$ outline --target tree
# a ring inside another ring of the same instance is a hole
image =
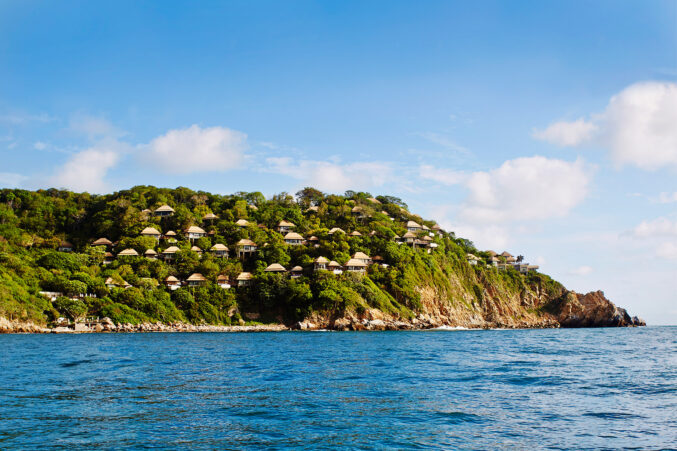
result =
[[[312,205],[318,205],[324,199],[325,195],[321,191],[311,187],[306,187],[296,193],[297,202],[303,207],[307,208]]]
[[[54,301],[53,306],[61,313],[72,319],[72,320],[76,322],[84,317],[87,312],[87,306],[81,300],[73,299],[67,297],[61,296]]]

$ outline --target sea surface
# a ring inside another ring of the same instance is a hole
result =
[[[171,448],[211,449],[260,448],[535,449],[677,449],[677,326],[618,329],[379,332],[178,333],[57,335],[0,335],[0,449],[66,448],[70,449]]]

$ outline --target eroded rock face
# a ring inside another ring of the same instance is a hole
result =
[[[17,321],[10,320],[4,317],[0,317],[0,333],[40,333],[49,332],[49,329],[35,324],[31,322],[27,322]]]
[[[553,302],[554,315],[562,327],[613,327],[646,326],[645,322],[637,317],[631,317],[625,309],[617,307],[605,297],[602,291],[586,293],[585,295],[573,292],[569,292],[557,300]]]

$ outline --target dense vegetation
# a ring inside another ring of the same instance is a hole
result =
[[[260,193],[237,193],[233,195],[218,195],[182,188],[172,189],[138,186],[128,190],[101,196],[57,190],[0,190],[0,316],[46,323],[61,317],[107,316],[120,323],[136,323],[148,321],[235,324],[251,317],[263,322],[301,320],[313,312],[362,312],[373,307],[396,317],[409,318],[421,310],[419,286],[434,285],[451,302],[482,303],[485,287],[493,284],[515,292],[536,281],[557,290],[559,285],[540,274],[521,275],[514,270],[500,271],[482,264],[470,266],[465,256],[469,251],[485,259],[489,255],[475,249],[472,243],[446,232],[434,233],[435,248],[431,252],[395,242],[407,232],[405,225],[409,219],[431,228],[436,224],[409,213],[402,200],[384,195],[373,199],[369,193],[346,192],[344,196],[327,195],[309,187],[292,196],[284,192],[268,200]],[[387,265],[370,264],[365,275],[346,272],[337,275],[327,271],[313,271],[313,262],[319,255],[343,264],[357,251],[382,258]],[[318,244],[287,245],[275,227],[282,219],[296,224],[295,231],[307,238],[317,236]],[[163,283],[169,275],[184,281],[195,272],[207,278],[204,286],[168,290]],[[171,263],[142,257],[147,248],[160,252],[172,244],[180,249]],[[258,251],[249,258],[237,259],[234,244],[246,237],[259,245]],[[272,263],[304,267],[301,278],[290,278],[287,273],[270,273],[263,270]],[[177,231],[176,243],[139,235],[145,227],[153,227],[162,233]],[[182,232],[194,224],[211,234],[190,242]],[[106,250],[115,255],[128,248],[137,250],[139,257],[118,257],[103,265]],[[230,258],[217,258],[208,251],[217,242],[230,247]],[[238,287],[234,280],[244,270],[254,275],[250,286]],[[165,203],[175,210],[171,217],[158,217],[149,213]],[[215,283],[219,275],[226,275],[234,287],[225,290]],[[109,248],[90,245],[103,236],[115,244]],[[51,302],[40,291],[60,292],[64,295]],[[131,287],[107,287],[105,281],[110,278],[118,284],[128,283]],[[72,243],[73,252],[58,251],[63,242]],[[461,275],[462,286],[450,283],[451,275]],[[242,227],[235,224],[238,219],[246,219],[250,224]],[[336,226],[349,233],[328,234]],[[190,248],[194,245],[205,251],[201,255]],[[202,219],[211,212],[219,218]],[[361,232],[361,236],[350,236],[353,231]],[[427,230],[418,235],[432,235]]]

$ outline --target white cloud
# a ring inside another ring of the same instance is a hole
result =
[[[438,211],[446,213],[453,211],[453,220],[441,220],[451,230],[455,230],[459,236],[467,237],[485,247],[503,248],[509,243],[511,234],[517,231],[527,223],[532,231],[536,221],[565,216],[587,196],[589,183],[591,179],[591,170],[580,160],[569,162],[562,160],[536,156],[505,161],[500,167],[487,171],[464,173],[442,168],[423,166],[419,168],[419,177],[447,185],[459,184],[467,189],[467,196],[461,203],[453,208],[438,207]]]
[[[538,156],[505,161],[500,167],[487,172],[476,172],[471,174],[465,184],[470,193],[458,213],[461,218],[470,223],[481,223],[486,222],[499,223],[546,219],[565,216],[586,197],[591,176],[589,171],[581,160],[570,162]]]
[[[222,127],[201,128],[195,124],[188,128],[171,130],[165,134],[156,138],[146,145],[142,146],[143,153],[142,157],[151,164],[169,173],[182,174],[201,172],[225,171],[239,167],[244,160],[245,154],[247,135],[241,132]]]
[[[656,256],[667,259],[677,259],[677,242],[663,242],[656,250]]]
[[[592,273],[593,272],[593,268],[589,266],[584,265],[573,269],[568,272],[568,274],[576,276],[586,276]]]
[[[118,138],[123,136],[127,133],[113,125],[110,121],[102,117],[94,116],[80,113],[73,115],[70,119],[69,128],[73,131],[85,135],[93,140],[104,137],[105,138]]]
[[[23,181],[27,179],[27,177],[16,173],[0,172],[0,187],[11,188],[15,188],[20,186]]]
[[[572,122],[561,121],[553,123],[543,130],[534,130],[532,136],[537,139],[549,142],[558,146],[565,147],[574,147],[590,140],[594,135],[598,128],[594,123],[588,122],[581,118]]]
[[[78,192],[104,193],[108,188],[108,184],[105,180],[106,173],[120,161],[120,153],[119,145],[113,144],[109,146],[98,146],[87,149],[74,155],[60,168],[57,171],[50,181],[52,185],[61,188],[66,188]]]
[[[677,83],[646,82],[630,86],[612,98],[602,118],[603,126],[602,140],[611,150],[613,159],[619,164],[630,164],[645,169],[656,169],[660,167],[677,164]]]
[[[432,132],[425,132],[419,133],[417,135],[433,143],[441,146],[447,149],[464,154],[469,153],[468,149],[462,146],[457,143],[451,138],[443,134]]]
[[[564,146],[575,146],[587,142],[594,142],[608,149],[612,160],[620,166],[628,164],[647,170],[654,170],[662,167],[677,166],[677,98],[677,84],[669,82],[641,82],[630,86],[611,98],[604,112],[600,114],[592,114],[590,122],[582,119],[572,122],[560,121],[551,125],[544,130],[535,132],[533,137]]]
[[[8,113],[10,114],[0,115],[0,122],[12,124],[17,125],[26,124],[30,122],[34,122],[45,123],[53,121],[55,119],[44,113],[38,114],[12,113]]]
[[[665,217],[661,217],[653,220],[649,220],[643,221],[634,228],[629,234],[638,241],[643,249],[652,246],[654,250],[653,255],[662,259],[677,259],[677,222]]]
[[[378,162],[360,162],[347,164],[331,163],[323,161],[306,160],[294,161],[290,158],[285,157],[281,158],[266,158],[267,165],[266,171],[285,175],[298,180],[305,186],[312,186],[318,189],[331,192],[341,192],[348,189],[359,190],[366,190],[384,185],[391,175],[392,169],[389,164]]]
[[[664,204],[677,202],[677,192],[670,193],[666,192],[663,192],[659,194],[658,198],[654,200],[657,204],[658,203]]]
[[[469,177],[461,171],[445,168],[440,168],[430,165],[421,165],[419,168],[419,176],[422,178],[431,180],[444,185],[456,185],[461,183]]]
[[[672,221],[667,218],[662,217],[649,221],[643,221],[633,229],[632,233],[635,237],[642,238],[652,238],[664,236],[677,236],[677,221]]]

